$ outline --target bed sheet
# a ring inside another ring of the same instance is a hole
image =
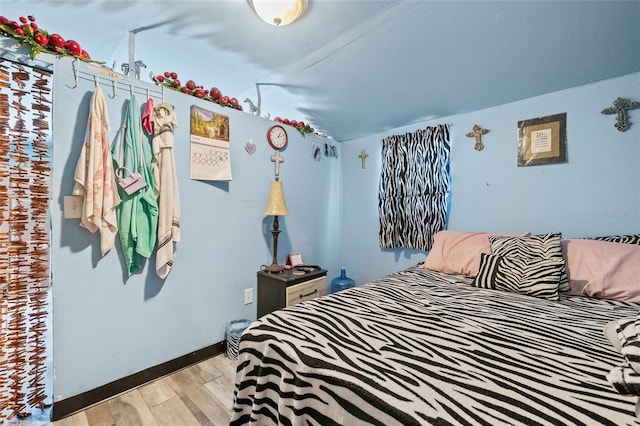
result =
[[[470,278],[439,273],[417,268],[409,268],[371,283],[274,312],[253,323],[242,335],[231,424],[282,425],[366,425],[473,424],[484,425],[533,424],[640,425],[634,414],[635,398],[618,394],[606,380],[606,374],[623,360],[603,335],[604,325],[610,320],[637,315],[639,304],[563,294],[558,302],[511,293],[472,287]]]

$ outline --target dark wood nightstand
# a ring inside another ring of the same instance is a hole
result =
[[[318,270],[306,272],[302,275],[295,275],[293,270],[285,270],[281,273],[272,273],[261,271],[257,272],[258,287],[257,314],[258,318],[275,310],[321,296],[326,295],[326,270],[320,269]]]

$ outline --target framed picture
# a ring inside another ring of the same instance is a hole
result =
[[[207,139],[212,139],[229,142],[229,117],[215,112],[210,111],[195,105],[191,105],[190,129],[191,135],[195,135]]]
[[[554,115],[521,121],[518,122],[518,167],[567,162],[566,143],[566,113],[562,113]]]

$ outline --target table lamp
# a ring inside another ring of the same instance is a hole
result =
[[[273,259],[272,264],[266,267],[265,271],[272,273],[282,273],[283,267],[278,265],[277,258],[278,235],[281,231],[279,229],[278,216],[288,215],[288,211],[284,197],[282,182],[277,179],[271,182],[270,192],[268,202],[264,212],[264,216],[274,216],[273,227],[271,232],[273,236]]]

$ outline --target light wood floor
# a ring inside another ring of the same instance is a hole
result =
[[[162,425],[174,426],[207,425],[229,425],[233,398],[236,362],[227,358],[226,354],[221,354],[125,393],[58,421],[43,424],[50,426],[118,426],[141,425],[145,426]]]

